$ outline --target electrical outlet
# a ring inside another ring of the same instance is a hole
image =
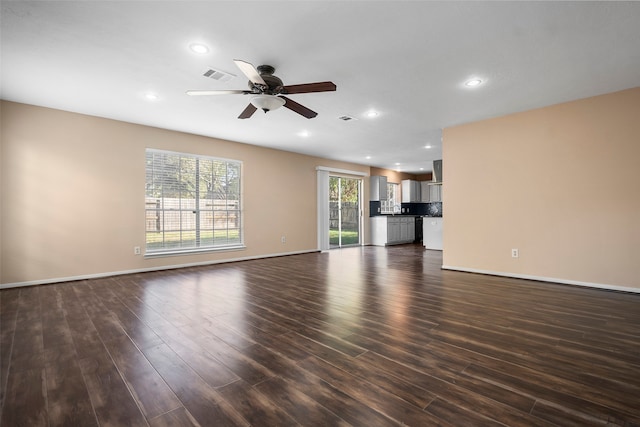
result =
[[[512,258],[518,258],[519,256],[519,250],[516,248],[515,248],[511,250],[511,254]]]
[[[286,238],[283,234],[283,236],[281,236],[281,243],[284,244],[286,243]]]
[[[139,246],[135,246],[134,249],[134,255],[141,255],[141,248]]]

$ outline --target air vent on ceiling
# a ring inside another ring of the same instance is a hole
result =
[[[343,116],[338,117],[338,119],[344,121],[348,121],[357,120],[357,119],[351,116],[347,115],[343,115]]]
[[[221,82],[225,82],[229,81],[235,77],[237,77],[235,75],[219,70],[211,68],[208,68],[203,75],[204,76]]]

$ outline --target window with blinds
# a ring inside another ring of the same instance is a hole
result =
[[[225,249],[235,249],[243,247],[241,188],[241,162],[232,160],[148,149],[146,149],[146,255],[164,254]]]
[[[387,214],[396,212],[396,209],[399,213],[401,199],[400,198],[399,184],[395,183],[387,183],[387,199],[381,202],[381,213]]]

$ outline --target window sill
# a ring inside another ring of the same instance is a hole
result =
[[[217,247],[182,249],[167,250],[150,252],[146,252],[144,255],[144,259],[150,258],[154,258],[176,256],[181,256],[198,254],[219,252],[238,251],[246,249],[246,247],[243,243],[238,245],[233,245]]]

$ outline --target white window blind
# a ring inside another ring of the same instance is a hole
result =
[[[241,189],[241,173],[242,163],[238,161],[180,153],[146,149],[146,255],[165,254],[222,249],[232,249],[243,247]]]

